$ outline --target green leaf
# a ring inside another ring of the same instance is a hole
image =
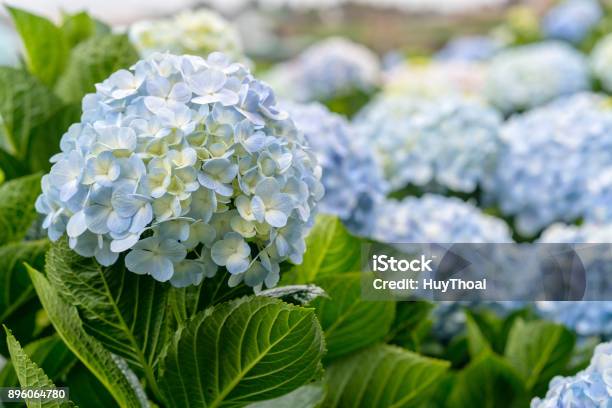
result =
[[[424,301],[405,301],[403,302],[397,302],[395,318],[392,324],[390,332],[387,337],[391,343],[413,350],[418,351],[424,338],[429,332],[431,328],[432,322],[429,316],[434,307],[432,303]]]
[[[88,13],[84,12],[79,12],[74,14],[64,16],[61,28],[68,44],[70,48],[94,35],[96,32],[96,21],[90,17]]]
[[[545,321],[534,321],[526,322],[519,318],[514,324],[510,332],[506,348],[505,355],[509,362],[514,367],[524,380],[527,389],[539,395],[547,389],[549,381],[564,369],[571,357],[571,353],[575,345],[575,335],[563,326]]]
[[[20,241],[25,237],[28,230],[36,217],[36,212],[34,206],[36,199],[40,192],[40,175],[33,175],[9,181],[0,185],[0,245],[4,245],[11,242]]]
[[[48,120],[61,107],[61,101],[53,94],[51,90],[25,71],[9,67],[0,67],[0,147],[10,154],[21,160],[25,159],[27,147],[32,129]]]
[[[1,323],[11,328],[12,332],[21,339],[24,343],[34,341],[40,333],[40,328],[38,324],[38,320],[41,309],[40,302],[35,297],[23,305],[15,310]],[[0,336],[0,354],[8,357],[8,348],[4,336]]]
[[[70,389],[70,397],[72,401],[82,407],[93,408],[112,408],[118,406],[111,395],[98,380],[83,364],[79,363],[71,369],[67,376],[65,383]]]
[[[40,339],[26,345],[24,348],[25,353],[29,356],[31,360],[43,370],[52,381],[58,380],[66,375],[72,368],[76,362],[76,358],[65,345],[58,335],[56,334]],[[19,383],[18,377],[10,360],[0,373],[0,387],[16,387]]]
[[[320,372],[321,366],[320,360],[324,351],[323,335],[313,310],[287,304],[273,298],[252,296],[239,299],[216,306],[199,313],[178,332],[163,361],[160,382],[167,407],[200,407],[243,406],[249,403],[279,397],[307,383]]]
[[[31,172],[48,172],[51,166],[50,157],[60,151],[60,139],[72,124],[80,121],[81,112],[81,108],[80,104],[75,103],[63,106],[52,115],[44,122],[32,128],[27,148],[27,164]]]
[[[183,288],[171,288],[170,293],[170,303],[176,319],[179,322],[184,322],[199,312],[204,310],[211,306],[244,296],[248,295],[253,293],[251,288],[243,284],[233,287],[228,286],[229,273],[217,273],[213,278],[205,279],[200,285]]]
[[[4,176],[3,181],[10,180],[28,174],[27,167],[20,161],[5,150],[0,147],[0,168]],[[0,128],[0,146],[2,145],[1,137],[2,135],[2,131]],[[0,127],[2,123],[0,115]]]
[[[492,351],[491,345],[485,334],[477,323],[476,318],[472,313],[466,312],[466,322],[468,345],[469,351],[473,359],[483,352]]]
[[[319,215],[315,224],[306,239],[306,250],[302,264],[296,266],[282,276],[282,284],[301,284],[312,283],[319,277],[346,272],[352,272],[360,269],[361,244],[359,239],[350,235],[337,217],[326,215]]]
[[[95,91],[95,84],[101,82],[120,69],[127,69],[138,60],[138,54],[125,35],[110,35],[94,36],[80,43],[72,50],[67,68],[59,79],[55,89],[56,93],[66,102],[79,102],[85,94]]]
[[[388,333],[395,316],[395,302],[374,302],[361,300],[361,273],[358,272],[320,278],[315,282],[327,292],[328,298],[321,297],[314,300],[311,304],[315,309],[325,335],[327,349],[326,362],[368,346],[383,339]]]
[[[25,267],[24,262],[28,262],[35,267],[40,268],[44,267],[44,255],[48,247],[48,240],[40,240],[38,241],[28,241],[8,244],[0,247],[0,322],[4,321],[21,306],[34,297],[34,292]]]
[[[38,365],[31,360],[21,347],[19,343],[12,334],[5,326],[6,335],[12,363],[20,382],[21,388],[56,389],[55,385]],[[55,408],[74,407],[74,404],[70,402],[62,402],[55,400],[46,400],[42,401],[38,400],[26,401],[27,406],[37,408]]]
[[[47,254],[46,272],[49,280],[56,290],[71,304],[77,307],[83,320],[85,330],[96,338],[110,351],[122,357],[139,373],[144,374],[154,393],[157,393],[154,374],[161,351],[169,339],[168,285],[158,282],[150,277],[134,274],[125,269],[123,260],[118,261],[112,267],[102,267],[92,258],[81,257],[69,248],[66,240],[63,239],[52,245]]]
[[[47,85],[52,85],[63,70],[68,56],[68,44],[61,29],[56,26],[50,21],[42,17],[17,8],[7,7],[25,47],[26,52],[25,59],[29,71]]]
[[[32,268],[28,267],[28,272],[37,294],[55,329],[66,345],[77,357],[98,379],[113,396],[121,407],[144,407],[148,405],[143,391],[137,382],[129,378],[131,373],[124,361],[110,353],[94,338],[88,334],[84,329],[76,308],[64,300],[41,273]]]
[[[441,360],[437,360],[421,356],[415,353],[390,345],[378,345],[355,354],[332,365],[327,369],[326,378],[328,393],[323,406],[327,408],[340,407],[358,408],[381,407],[397,408],[402,407],[414,407],[426,401],[430,396],[437,382],[448,369],[449,364]]]
[[[523,385],[519,376],[504,359],[490,352],[483,352],[464,369],[458,376],[447,404],[449,408],[479,407],[488,408],[519,407],[528,406],[528,400],[525,400]]]
[[[295,408],[314,408],[319,406],[322,402],[325,396],[325,390],[321,384],[309,384],[296,389],[296,390],[281,397],[274,399],[253,403],[248,405],[247,408],[284,408],[288,407]]]

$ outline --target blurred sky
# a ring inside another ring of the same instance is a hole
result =
[[[86,10],[98,18],[108,23],[115,25],[124,25],[141,18],[166,15],[194,5],[198,1],[192,0],[174,0],[170,1],[158,0],[7,0],[0,0],[0,4],[7,5],[12,5],[22,8],[56,19],[59,17],[61,10],[70,11],[75,11]],[[6,17],[6,10],[1,6],[0,13]]]
[[[60,10],[73,11],[85,9],[104,21],[116,25],[124,25],[138,19],[169,14],[178,10],[199,5],[210,5],[226,13],[237,13],[253,0],[101,0],[0,0],[0,4],[7,4],[25,8],[43,15],[54,18],[59,16]],[[259,4],[265,7],[278,7],[286,5],[301,8],[332,6],[350,2],[382,6],[398,7],[411,11],[421,10],[426,11],[453,12],[477,7],[502,5],[509,0],[259,0]],[[1,7],[0,13],[6,16],[6,11]]]

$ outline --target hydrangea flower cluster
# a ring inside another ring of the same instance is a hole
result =
[[[612,149],[612,113],[603,97],[593,94],[585,93],[563,99],[513,118],[504,125],[500,134],[504,144],[500,152],[492,194],[504,213],[516,216],[516,227],[523,235],[532,235],[556,220],[571,222],[581,217],[593,221],[606,220],[610,215],[611,201],[606,199],[612,187],[612,157],[608,154]]]
[[[168,281],[179,287],[198,283],[206,276],[213,276],[220,266],[230,272],[230,286],[243,282],[255,288],[274,286],[279,278],[279,263],[288,259],[299,264],[305,249],[304,237],[313,220],[315,205],[323,195],[319,166],[287,114],[277,108],[273,92],[267,85],[255,79],[243,65],[231,62],[223,53],[211,53],[207,60],[199,57],[156,54],[135,64],[130,70],[120,70],[96,86],[97,92],[84,97],[82,121],[71,126],[61,141],[61,152],[52,158],[53,168],[42,180],[42,193],[36,204],[37,210],[46,215],[44,225],[53,241],[67,233],[70,247],[83,256],[94,256],[103,266],[115,263],[122,252],[129,251],[124,261],[127,269],[138,274],[150,274],[158,281]]]
[[[456,60],[444,61],[440,60],[425,64],[407,64],[397,65],[384,75],[384,90],[385,94],[402,95],[409,95],[428,99],[448,96],[467,97],[475,99],[483,99],[485,80],[486,66],[482,63]]]
[[[386,243],[503,243],[512,242],[511,233],[508,227],[502,220],[484,214],[476,207],[457,198],[430,194],[426,194],[421,197],[408,197],[401,201],[387,200],[379,206],[376,216],[376,223],[373,233],[373,238]]]
[[[493,58],[487,75],[485,92],[490,102],[504,112],[508,113],[530,109],[548,102],[557,97],[571,94],[588,89],[590,85],[588,65],[585,58],[578,51],[563,43],[551,41],[507,49],[499,53]]]
[[[579,244],[587,243],[592,244],[600,243],[605,245],[591,245],[581,250],[581,260],[587,272],[587,281],[586,294],[592,299],[596,298],[603,299],[612,289],[612,283],[609,278],[612,273],[612,255],[609,250],[608,243],[612,242],[612,225],[586,224],[582,226],[571,226],[560,224],[554,224],[543,232],[539,242]],[[561,302],[544,301],[536,303],[536,310],[545,318],[556,321],[565,325],[576,331],[580,336],[601,336],[605,338],[612,338],[612,302],[606,301],[589,301]]]
[[[308,48],[293,60],[279,65],[270,71],[266,79],[277,91],[279,95],[299,102],[318,101],[327,100],[339,95],[344,95],[356,91],[370,92],[379,85],[381,73],[381,67],[377,56],[370,50],[364,46],[340,37],[333,37],[315,44]]]
[[[564,377],[558,376],[552,379],[549,385],[549,390],[544,398],[534,398],[531,403],[531,408],[548,408],[569,407],[592,408],[609,408],[612,403],[612,343],[602,343],[596,347],[589,366],[572,377]]]
[[[146,57],[156,52],[170,52],[176,54],[187,54],[205,57],[213,51],[221,51],[236,60],[244,60],[242,44],[238,31],[227,21],[215,12],[205,9],[191,11],[184,11],[170,18],[157,20],[136,22],[130,27],[128,33],[130,40],[142,56]]]
[[[589,33],[600,20],[603,16],[603,11],[598,0],[565,0],[552,8],[547,12],[542,21],[542,30],[546,37],[555,39],[564,40],[576,44],[581,42]]]
[[[298,129],[302,132],[323,169],[322,183],[325,189],[325,196],[319,205],[320,212],[338,215],[353,232],[360,235],[367,235],[373,225],[373,212],[378,203],[383,199],[388,189],[380,171],[375,162],[371,149],[357,137],[350,124],[341,116],[331,112],[324,106],[316,102],[307,104],[283,103],[282,107],[289,112]]]
[[[435,58],[446,61],[450,60],[457,61],[484,61],[489,59],[497,52],[501,49],[501,43],[492,38],[485,36],[465,36],[453,39],[449,42],[440,50],[436,53]]]
[[[388,181],[393,189],[398,190],[409,184],[421,186],[437,185],[457,191],[472,192],[485,180],[494,168],[496,155],[499,146],[498,131],[501,124],[501,118],[498,112],[476,101],[452,97],[429,100],[383,95],[367,106],[354,120],[362,138],[370,143]]]
[[[603,89],[608,92],[612,92],[612,33],[601,38],[592,51],[590,58],[590,64],[594,76],[600,83]]]

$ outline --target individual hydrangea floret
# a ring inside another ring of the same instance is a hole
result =
[[[555,39],[564,40],[576,44],[581,43],[603,16],[603,10],[598,0],[565,0],[556,5],[547,12],[542,21],[542,30],[546,37]]]
[[[515,216],[518,231],[525,235],[532,235],[553,222],[560,221],[572,222],[582,218],[593,221],[607,221],[612,214],[612,202],[605,197],[612,197],[612,157],[609,153],[612,149],[612,113],[605,98],[598,95],[585,93],[557,101],[513,118],[502,127],[501,136],[504,145],[499,154],[498,166],[491,192],[504,213]]]
[[[71,126],[60,142],[61,152],[52,158],[53,168],[42,180],[42,193],[36,204],[37,210],[46,215],[44,226],[53,242],[67,233],[70,247],[83,256],[94,256],[103,265],[112,265],[126,250],[125,265],[132,273],[152,275],[157,281],[168,281],[178,287],[197,284],[206,276],[213,276],[220,266],[230,271],[230,286],[243,282],[255,288],[274,286],[279,278],[279,264],[285,260],[300,263],[305,249],[304,238],[313,221],[315,206],[324,193],[316,158],[307,148],[304,140],[286,113],[278,109],[273,92],[267,85],[255,79],[243,65],[230,62],[225,54],[213,53],[207,58],[156,54],[135,64],[130,70],[120,70],[96,87],[96,93],[84,97],[82,121]]]
[[[333,37],[315,44],[308,48],[293,60],[273,68],[266,78],[281,96],[300,102],[321,101],[358,91],[369,93],[377,87],[380,81],[381,67],[377,56],[366,47],[343,38]]]
[[[569,407],[592,408],[609,408],[612,400],[612,343],[602,343],[596,347],[589,366],[584,370],[571,377],[564,377],[558,376],[552,379],[549,385],[549,390],[544,398],[534,398],[531,403],[531,408],[550,408]]]
[[[539,242],[547,243],[592,244],[587,246],[581,244],[580,259],[586,271],[586,285],[585,294],[588,299],[605,299],[612,290],[612,282],[610,278],[612,274],[612,254],[609,249],[609,244],[612,240],[612,224],[587,224],[580,226],[570,226],[562,224],[554,224],[543,232]],[[612,301],[586,301],[564,302],[543,301],[537,303],[536,310],[545,318],[559,322],[569,327],[582,336],[599,336],[607,339],[612,338]]]
[[[369,233],[373,223],[373,212],[378,203],[382,200],[388,189],[380,170],[376,164],[370,147],[359,138],[349,123],[341,116],[333,113],[319,103],[302,104],[292,103],[285,103],[281,106],[289,112],[297,127],[303,133],[323,169],[322,182],[325,188],[325,196],[319,205],[320,212],[338,215],[353,232],[362,235]]]
[[[601,38],[594,48],[590,56],[590,64],[594,76],[600,83],[603,89],[608,92],[612,92],[612,34],[610,34]]]
[[[393,200],[387,200],[378,207],[376,218],[376,223],[373,234],[373,238],[386,243],[503,243],[512,242],[511,233],[508,227],[502,220],[486,215],[473,205],[456,198],[430,194],[426,194],[421,197],[408,197],[401,201]]]
[[[501,122],[501,118],[498,112],[476,101],[452,97],[426,100],[394,95],[379,97],[364,109],[354,121],[360,135],[373,150],[386,178],[394,190],[398,190],[410,184],[421,186],[435,185],[457,191],[472,192],[483,182],[494,169],[496,155],[499,146],[498,132]]]
[[[485,91],[488,98],[491,103],[506,113],[527,110],[550,101],[557,97],[571,94],[588,89],[590,85],[588,64],[582,54],[564,43],[551,41],[507,49],[499,53],[493,58],[487,75]]]
[[[145,20],[134,23],[129,30],[129,38],[142,56],[146,57],[156,52],[170,52],[176,54],[187,54],[205,57],[213,51],[221,51],[237,60],[244,60],[241,40],[238,31],[227,21],[215,12],[205,9],[192,11],[185,11],[169,18],[149,21]]]
[[[457,38],[451,40],[440,50],[436,53],[435,58],[439,60],[450,61],[484,61],[489,59],[497,52],[501,49],[501,44],[493,38],[484,36],[466,36]]]

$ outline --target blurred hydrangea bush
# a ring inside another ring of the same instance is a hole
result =
[[[502,48],[502,44],[492,37],[484,36],[465,36],[452,39],[441,49],[435,54],[434,58],[443,61],[485,61],[490,59],[497,52]]]
[[[389,71],[385,73],[383,81],[384,85],[383,90],[385,94],[394,95],[407,95],[417,98],[424,98],[429,99],[448,96],[467,97],[474,99],[483,99],[487,65],[480,62],[449,60],[435,60],[425,64],[409,63],[398,65]]]
[[[485,214],[475,206],[456,198],[432,194],[426,194],[421,197],[409,197],[400,201],[388,199],[380,205],[376,214],[376,223],[373,233],[373,238],[381,242],[394,243],[497,243],[512,242],[510,230],[504,221]]]
[[[574,44],[578,44],[586,38],[603,16],[603,11],[601,6],[597,0],[564,0],[550,9],[542,19],[542,31],[547,38],[564,40]]]
[[[592,245],[581,245],[581,261],[587,273],[585,293],[592,298],[605,299],[612,288],[610,278],[612,271],[612,255],[609,250],[609,244],[612,240],[612,225],[588,224],[580,226],[571,226],[560,224],[554,224],[544,231],[538,242],[578,244],[594,244]],[[612,337],[612,301],[588,301],[562,302],[542,301],[536,303],[536,309],[542,317],[561,323],[571,328],[581,336],[598,336],[608,339]]]
[[[557,376],[550,383],[549,390],[544,398],[535,398],[531,403],[531,408],[553,408],[564,407],[599,408],[609,407],[612,400],[612,343],[604,343],[597,346],[589,366],[572,377],[565,377]]]
[[[560,42],[550,41],[512,48],[508,48],[500,52],[491,60],[491,64],[487,74],[485,93],[490,102],[505,113],[528,110],[543,104],[561,96],[570,95],[590,88],[590,77],[588,64],[586,59],[581,53],[570,46]]]
[[[599,82],[604,91],[612,92],[612,34],[605,36],[599,40],[592,51],[590,57],[590,64],[594,76]]]
[[[371,145],[387,180],[395,191],[411,184],[422,186],[440,186],[447,189],[464,192],[472,192],[482,184],[495,167],[496,156],[499,146],[498,133],[502,118],[497,111],[478,102],[463,98],[448,97],[426,100],[396,95],[383,96],[377,98],[360,113],[355,120],[355,125],[360,133],[360,137]]]
[[[305,50],[293,60],[279,65],[271,70],[265,79],[269,82],[279,95],[299,102],[318,101],[324,101],[357,91],[368,93],[376,89],[380,82],[381,76],[381,67],[377,55],[364,46],[340,37],[331,37],[315,44]]]
[[[134,23],[129,29],[129,38],[142,56],[146,57],[156,52],[169,52],[175,54],[187,54],[205,57],[212,52],[221,51],[235,60],[244,60],[242,44],[238,31],[227,21],[215,12],[205,9],[189,11],[184,11],[170,18],[157,20],[145,20]]]
[[[370,147],[367,142],[359,138],[352,126],[341,116],[331,112],[320,103],[300,104],[287,102],[282,105],[283,109],[287,109],[299,130],[303,133],[312,150],[316,155],[323,171],[322,180],[325,190],[325,195],[319,206],[320,212],[338,215],[352,232],[361,235],[370,233],[374,221],[373,214],[376,207],[387,193],[388,188],[376,163]]]
[[[516,227],[520,233],[529,236],[556,221],[573,222],[581,218],[593,221],[610,219],[610,203],[608,199],[611,186],[612,157],[608,154],[612,146],[612,112],[605,98],[596,94],[584,93],[560,100],[510,119],[503,127],[501,135],[504,145],[500,152],[492,194],[503,212],[516,217]]]
[[[299,263],[305,248],[304,237],[313,220],[315,206],[323,194],[319,166],[287,114],[278,110],[272,90],[252,76],[242,64],[230,63],[225,54],[213,53],[205,60],[199,57],[156,54],[134,65],[130,71],[120,70],[96,87],[97,92],[84,97],[82,121],[71,126],[61,141],[62,152],[52,158],[54,165],[42,182],[43,192],[36,204],[38,211],[46,215],[44,225],[53,241],[68,234],[70,247],[83,256],[94,256],[103,265],[113,265],[126,250],[125,264],[130,271],[181,286],[197,284],[206,276],[213,276],[218,267],[225,267],[231,274],[230,285],[243,282],[252,287],[274,286],[279,278],[279,263],[288,259]]]

